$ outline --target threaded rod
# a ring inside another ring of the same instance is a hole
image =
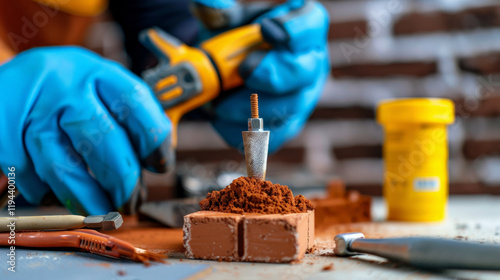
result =
[[[259,118],[258,101],[258,95],[254,93],[253,95],[252,93],[250,98],[251,100],[251,117],[254,118]]]

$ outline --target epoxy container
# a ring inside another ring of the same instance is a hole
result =
[[[448,194],[448,154],[447,125],[454,123],[454,103],[449,99],[426,98],[417,98],[413,99],[399,99],[382,101],[377,108],[377,120],[384,128],[383,156],[384,160],[384,184],[383,191],[388,209],[388,219],[400,221],[440,221],[445,219]]]

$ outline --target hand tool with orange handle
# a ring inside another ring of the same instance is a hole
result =
[[[124,258],[143,263],[147,265],[151,262],[155,262],[166,263],[165,259],[166,255],[135,247],[130,243],[112,236],[107,235],[90,229],[78,229],[80,230],[56,231],[33,231],[19,232],[16,234],[15,245],[20,247],[41,248],[71,248],[78,249],[103,256],[114,258]],[[12,246],[9,242],[10,233],[0,233],[0,247],[5,246]]]

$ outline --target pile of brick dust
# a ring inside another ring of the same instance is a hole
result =
[[[202,210],[241,214],[246,213],[273,214],[305,213],[309,210],[314,210],[312,204],[303,195],[298,195],[294,197],[292,191],[286,186],[256,179],[247,177],[239,177],[224,189],[207,194],[207,197],[200,202],[200,206]]]

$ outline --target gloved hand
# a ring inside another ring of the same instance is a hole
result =
[[[48,47],[25,51],[0,67],[0,167],[6,175],[9,167],[15,167],[16,186],[29,203],[38,204],[52,191],[71,212],[91,215],[104,214],[123,205],[130,199],[141,173],[141,164],[154,171],[164,171],[163,148],[171,146],[164,143],[171,129],[170,122],[147,86],[138,78],[116,63],[106,60],[91,52],[77,47]]]
[[[259,112],[264,121],[265,129],[271,130],[269,148],[272,153],[288,140],[296,136],[303,128],[308,118],[314,109],[322,92],[330,68],[327,47],[327,35],[329,23],[328,14],[322,5],[314,1],[290,0],[269,10],[251,22],[261,24],[261,32],[265,40],[274,47],[268,51],[256,51],[247,57],[239,69],[244,81],[244,87],[231,91],[215,102],[215,115],[211,123],[229,145],[239,148],[242,147],[241,131],[247,130],[247,120],[250,115],[249,95],[253,92],[259,93]],[[235,0],[192,0],[197,7],[195,13],[206,26],[216,32],[248,23],[246,17],[237,15],[247,15],[259,9],[266,8],[262,4],[256,8],[244,8]],[[215,20],[219,19],[219,24],[209,25]]]

